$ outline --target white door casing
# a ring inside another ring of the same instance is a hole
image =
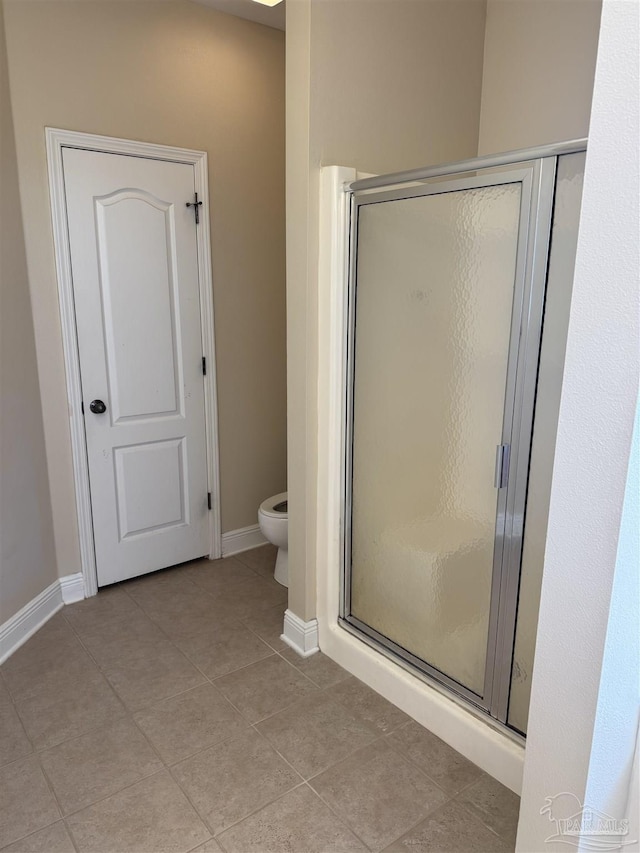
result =
[[[205,555],[217,557],[220,552],[215,377],[205,154],[47,129],[52,204],[71,419],[74,466],[86,595],[103,585]],[[195,224],[193,209],[185,207],[196,191],[205,202],[200,209],[200,226]],[[90,411],[91,400],[103,400],[107,411],[99,415]],[[203,377],[202,356],[207,357],[208,373]],[[207,493],[212,492],[212,511],[207,507]]]

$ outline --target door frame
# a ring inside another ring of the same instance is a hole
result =
[[[204,376],[204,395],[208,489],[212,497],[212,507],[209,513],[209,559],[218,559],[221,555],[219,452],[212,265],[211,258],[208,178],[208,160],[206,152],[48,127],[45,132],[57,282],[64,355],[80,553],[85,597],[93,596],[98,592],[97,571],[86,437],[82,401],[80,365],[73,288],[67,212],[64,186],[63,149],[69,147],[104,153],[126,155],[192,165],[194,169],[195,187],[199,197],[205,202],[200,209],[200,237],[197,241],[199,292],[203,354],[207,360],[207,370]]]

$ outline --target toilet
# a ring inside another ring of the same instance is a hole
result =
[[[274,576],[275,580],[284,586],[288,588],[288,514],[287,491],[273,496],[264,501],[259,507],[258,518],[260,529],[268,541],[278,547]]]

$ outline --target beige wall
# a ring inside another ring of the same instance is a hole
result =
[[[264,498],[286,488],[284,224],[284,33],[185,1],[113,2],[78,0],[7,0],[5,7],[10,79],[14,110],[21,197],[26,211],[25,232],[59,568],[62,575],[80,570],[63,361],[48,195],[44,127],[51,126],[205,150],[209,153],[216,344],[218,375],[222,506],[222,530],[227,531],[256,523],[257,507]]]
[[[386,172],[472,156],[476,153],[481,93],[485,14],[485,0],[319,0],[311,0],[311,72],[310,157],[312,166],[340,164],[368,172]]]
[[[488,0],[484,57],[484,66],[479,141],[479,154],[492,153],[587,136],[593,87],[601,8],[600,0]]]
[[[54,581],[57,575],[38,378],[26,263],[12,117],[8,81],[3,17],[0,5],[0,373],[0,625]]]
[[[290,608],[304,620],[315,616],[315,542],[317,455],[317,287],[319,166],[332,164],[351,165],[365,171],[386,171],[474,155],[477,150],[483,55],[485,5],[483,0],[432,0],[418,3],[411,0],[289,0],[287,15],[287,284],[289,528]]]

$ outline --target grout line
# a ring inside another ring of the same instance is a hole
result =
[[[51,794],[58,809],[61,818],[65,818],[65,815],[56,793],[53,785],[41,761],[38,752],[35,755],[40,770],[43,775]]]
[[[496,830],[490,826],[478,815],[469,808],[466,803],[459,801],[456,795],[453,799],[458,807],[462,809],[465,813],[473,818],[486,829],[502,841],[509,844],[513,844],[514,840],[502,835]]]
[[[27,731],[16,705],[11,697],[9,706],[14,713],[26,739],[30,748],[30,751],[17,759],[13,759],[13,761],[24,759],[38,752],[31,737]],[[12,761],[0,763],[0,770],[12,762]]]
[[[322,692],[326,689],[322,687],[316,682],[308,675],[304,672],[294,663],[285,658],[282,652],[286,650],[280,650],[275,653],[297,672],[303,676],[318,690]]]
[[[211,834],[210,837],[204,841],[199,843],[194,847],[190,848],[189,851],[185,851],[185,853],[194,853],[202,847],[212,841],[216,844],[215,839]],[[207,830],[211,830],[204,821],[203,824]]]
[[[230,824],[213,836],[217,843],[221,844],[220,838],[224,833],[240,824],[267,808],[294,791],[305,786],[306,784],[303,780],[285,791],[282,792],[267,802],[262,804],[254,809],[246,815]]]
[[[61,817],[49,823],[34,830],[29,831],[27,834],[13,840],[2,846],[1,850],[5,850],[14,844],[18,844],[23,841],[30,838],[38,833],[50,828],[59,823],[65,823],[63,817]],[[74,849],[77,849],[72,838],[72,842],[74,845]]]
[[[391,737],[408,723],[384,735],[389,748],[413,767],[419,771],[440,790],[447,795],[448,799],[453,799],[479,781],[479,778],[475,778],[457,791],[452,792],[446,788],[429,774],[426,770],[399,747],[391,741]],[[473,762],[468,763],[473,764]],[[472,766],[477,767],[477,765]]]
[[[450,798],[440,803],[427,810],[427,811],[417,822],[406,829],[399,835],[390,841],[385,847],[395,843],[404,836],[412,832],[426,820],[430,818],[440,809],[452,802],[452,798]]]
[[[346,826],[364,846],[367,850],[371,850],[371,847],[367,844],[365,842],[352,826],[350,822],[342,815],[330,804],[325,800],[323,796],[310,785],[308,780],[304,783],[312,792],[339,821]]]
[[[76,853],[80,853],[80,849],[75,837],[72,831],[71,827],[66,818],[63,818],[63,822],[70,838],[73,846]]]
[[[285,762],[298,777],[300,778],[301,782],[306,782],[304,777],[293,765],[276,747],[254,724],[252,728],[261,739],[263,741],[279,756],[281,760]]]
[[[161,767],[120,788],[100,797],[93,801],[62,815],[63,819],[66,820],[86,810],[94,807],[113,797],[118,795],[127,790],[162,773],[167,771],[166,765],[162,765]]]
[[[162,771],[166,772],[173,783],[182,794],[188,802],[197,818],[201,821],[206,830],[210,832],[213,838],[212,829],[204,817],[197,808],[186,790],[182,787],[172,771],[172,767],[166,763],[155,746],[146,735],[143,731],[142,733],[159,759],[162,765]],[[193,757],[206,750],[201,750],[190,757]],[[201,846],[196,844],[196,847]]]
[[[244,816],[218,832],[217,836],[236,825],[279,799],[286,794],[304,784],[304,779],[301,775],[251,723],[246,731],[229,737],[203,749],[186,758],[167,766],[167,768],[172,778],[188,800],[195,810],[197,814],[211,832],[214,838],[216,838],[216,834],[206,819],[192,801],[189,795],[180,782],[175,776],[173,771],[182,761],[186,761],[224,743],[241,738],[250,730],[254,731],[262,741],[266,742],[267,746],[275,752],[291,769],[299,778],[301,781],[294,785],[267,802],[260,805]],[[238,709],[233,706],[236,711]]]
[[[93,734],[98,731],[106,728],[130,715],[126,708],[121,715],[113,717],[109,722],[94,726],[87,730],[67,737],[63,740],[57,743],[44,747],[34,748],[33,754],[40,755],[53,750],[68,743],[70,743],[83,737],[86,735]],[[49,709],[44,709],[46,713]]]
[[[372,742],[355,750],[330,766],[308,778],[306,782],[332,812],[345,822],[358,838],[364,843],[364,840],[358,834],[347,816],[342,814],[331,805],[313,785],[313,781],[325,773],[353,759],[355,754],[359,751],[364,751],[380,743],[385,743],[388,748],[408,764],[411,769],[416,771],[434,785],[436,789],[445,795],[445,799],[435,804],[423,814],[417,822],[404,830],[384,847],[393,843],[403,836],[410,832],[437,810],[455,799],[453,795],[444,789],[423,770],[412,762],[408,761],[404,755],[388,743],[387,739],[391,733],[382,734]]]

